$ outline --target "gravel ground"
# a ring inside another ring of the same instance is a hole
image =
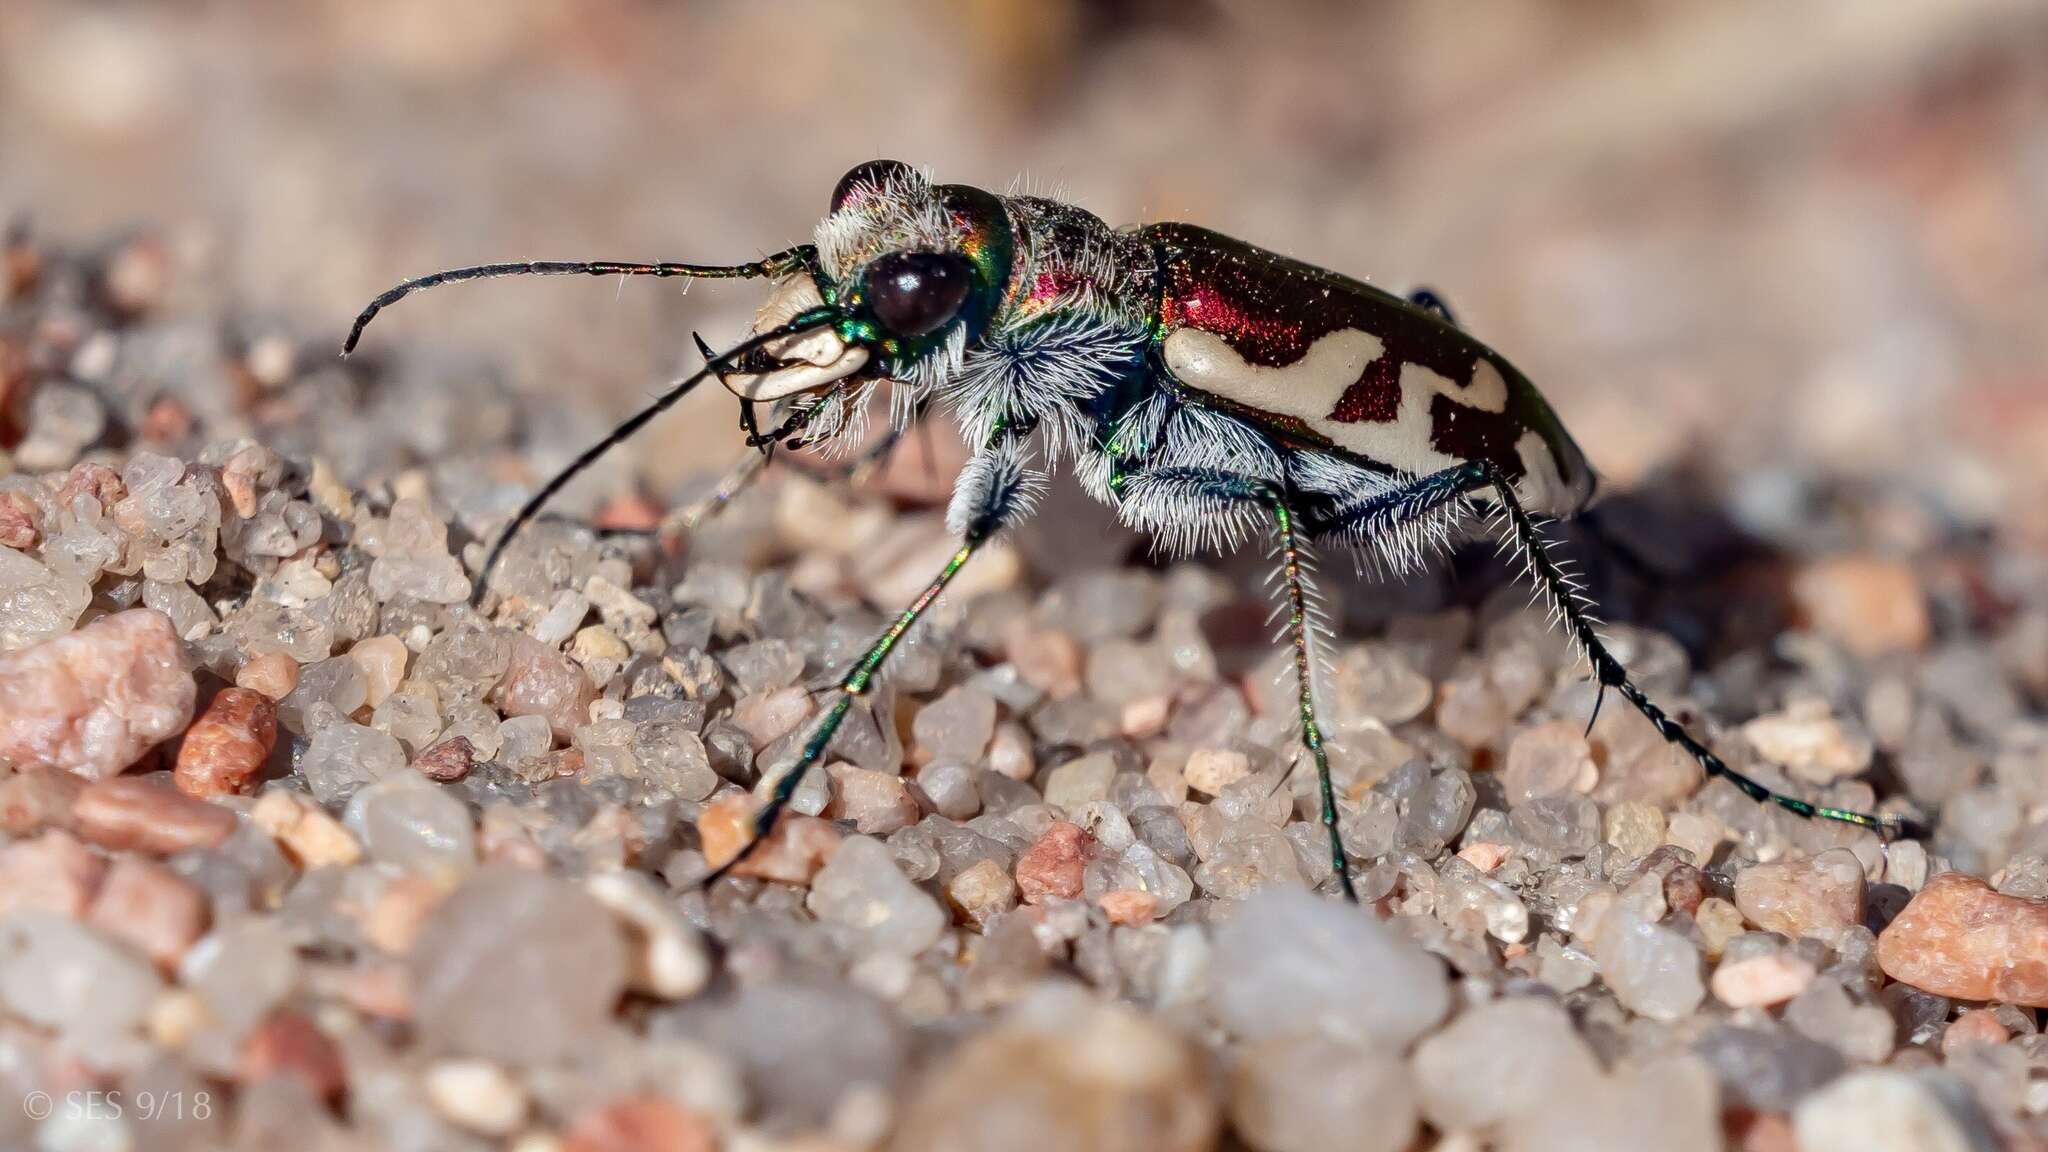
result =
[[[1593,691],[1519,591],[1410,612],[1340,635],[1325,715],[1364,910],[1337,902],[1288,703],[1287,660],[1261,641],[1262,594],[1232,566],[1042,563],[1029,538],[978,557],[896,660],[765,850],[708,892],[698,879],[733,850],[759,781],[791,758],[830,680],[951,551],[936,512],[775,474],[677,548],[637,535],[659,512],[637,495],[535,527],[507,553],[488,615],[466,607],[485,539],[553,460],[558,412],[512,401],[485,366],[418,351],[333,361],[325,343],[160,307],[177,262],[146,238],[69,251],[15,238],[0,269],[0,388],[13,470],[0,487],[0,1036],[0,1140],[45,1149],[1412,1149],[1678,1149],[2026,1149],[2048,1144],[2048,572],[2040,555],[1948,530],[1912,499],[1866,487],[1735,494],[1768,559],[1718,574],[1704,632],[1742,637],[1703,668],[1668,634],[1618,623],[1613,640],[1637,676],[1745,772],[1813,799],[1927,820],[1932,839],[1894,841],[1761,808],[1700,773],[1613,700],[1586,732]]]

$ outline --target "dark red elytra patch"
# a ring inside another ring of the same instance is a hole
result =
[[[1430,412],[1432,446],[1438,451],[1459,460],[1488,460],[1503,468],[1511,476],[1519,476],[1524,468],[1514,446],[1521,432],[1520,425],[1506,413],[1496,413],[1468,406],[1440,393],[1432,397]]]
[[[1215,285],[1191,285],[1186,292],[1168,292],[1161,304],[1161,317],[1168,329],[1189,328],[1215,333],[1250,364],[1279,368],[1299,361],[1313,342],[1309,329],[1293,317],[1273,314],[1254,303],[1248,303]],[[1315,338],[1337,329],[1314,330]]]
[[[1332,409],[1331,419],[1341,422],[1387,422],[1396,418],[1400,400],[1399,376],[1404,363],[1415,363],[1462,386],[1468,386],[1473,375],[1475,352],[1462,340],[1448,340],[1432,325],[1419,322],[1390,324],[1381,334],[1383,353],[1365,367],[1358,381],[1350,386]]]
[[[1489,353],[1469,336],[1370,286],[1270,253],[1231,238],[1187,225],[1163,224],[1143,228],[1139,234],[1153,244],[1161,262],[1161,329],[1192,328],[1215,333],[1250,364],[1281,367],[1297,363],[1315,341],[1332,332],[1354,328],[1382,339],[1384,349],[1334,401],[1329,419],[1342,423],[1389,422],[1398,418],[1401,369],[1412,362],[1464,388],[1470,385],[1478,360]],[[1488,412],[1436,393],[1430,405],[1432,447],[1454,459],[1489,459],[1516,477],[1523,469],[1515,445],[1529,418],[1513,395],[1505,412]],[[1276,414],[1246,410],[1241,414],[1275,430],[1287,431]]]
[[[1330,418],[1340,423],[1389,422],[1397,418],[1400,399],[1399,374],[1402,362],[1384,353],[1366,365],[1359,379],[1347,388],[1331,411]]]
[[[1217,334],[1248,363],[1272,367],[1293,365],[1324,335],[1347,329],[1369,333],[1383,341],[1383,350],[1333,402],[1331,419],[1347,423],[1392,421],[1399,415],[1401,366],[1413,362],[1461,385],[1469,383],[1480,348],[1458,331],[1366,287],[1215,234],[1184,226],[1164,225],[1150,231],[1162,244],[1166,276],[1160,314],[1165,328],[1193,328]]]

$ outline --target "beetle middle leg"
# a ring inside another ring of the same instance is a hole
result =
[[[1145,471],[1121,478],[1114,483],[1139,519],[1150,519],[1145,506],[1148,501],[1182,502],[1191,500],[1226,505],[1259,505],[1267,509],[1273,520],[1287,634],[1293,648],[1301,744],[1316,766],[1320,817],[1328,837],[1331,864],[1344,897],[1355,904],[1357,895],[1339,830],[1339,814],[1328,753],[1317,714],[1315,691],[1319,621],[1315,595],[1305,561],[1304,524],[1295,502],[1280,484],[1195,467],[1170,467]]]
[[[1332,861],[1345,896],[1357,899],[1341,837],[1332,776],[1311,687],[1314,667],[1315,619],[1311,607],[1313,592],[1300,560],[1302,539],[1354,549],[1375,549],[1398,569],[1419,558],[1423,545],[1406,541],[1402,532],[1444,522],[1451,507],[1488,481],[1483,464],[1469,463],[1410,480],[1303,514],[1299,495],[1290,499],[1280,485],[1203,468],[1171,467],[1135,473],[1119,483],[1138,520],[1155,519],[1142,505],[1148,501],[1180,506],[1177,514],[1188,515],[1185,501],[1200,500],[1222,505],[1252,503],[1267,505],[1275,519],[1300,698],[1302,742],[1317,766],[1322,820],[1329,839]]]

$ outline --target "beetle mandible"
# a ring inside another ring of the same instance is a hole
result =
[[[714,882],[759,845],[899,642],[981,546],[1029,514],[1048,468],[1067,462],[1084,488],[1172,552],[1235,547],[1257,529],[1271,532],[1297,684],[1301,747],[1316,767],[1322,821],[1340,891],[1356,900],[1315,695],[1318,632],[1307,548],[1316,543],[1359,551],[1397,573],[1419,566],[1462,520],[1487,510],[1599,684],[1639,710],[1662,736],[1757,802],[1896,834],[1906,822],[1816,804],[1772,790],[1729,767],[1640,690],[1601,640],[1585,596],[1549,552],[1539,517],[1569,517],[1590,505],[1596,481],[1585,457],[1537,389],[1500,355],[1466,333],[1432,293],[1401,296],[1188,224],[1164,223],[1119,230],[1061,201],[941,183],[899,161],[870,161],[842,177],[813,241],[747,264],[572,262],[499,264],[453,270],[397,285],[356,318],[345,352],[379,310],[416,290],[442,283],[522,273],[767,278],[774,286],[748,338],[708,361],[549,480],[515,516],[484,560],[477,599],[506,544],[566,482],[712,375],[740,398],[750,446],[848,443],[881,385],[889,381],[894,433],[932,401],[951,411],[973,451],[956,481],[947,516],[959,549],[837,683],[836,697],[755,812],[750,843],[706,878]],[[777,420],[764,432],[754,420],[760,404]]]

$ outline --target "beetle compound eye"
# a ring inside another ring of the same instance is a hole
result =
[[[901,183],[915,172],[910,166],[899,161],[885,159],[865,162],[848,171],[836,185],[831,198],[831,211],[838,211],[859,194],[863,194],[890,183]]]
[[[866,274],[866,300],[876,320],[893,335],[912,339],[932,333],[953,319],[965,302],[972,285],[972,268],[964,257],[948,253],[891,253],[875,260]]]

